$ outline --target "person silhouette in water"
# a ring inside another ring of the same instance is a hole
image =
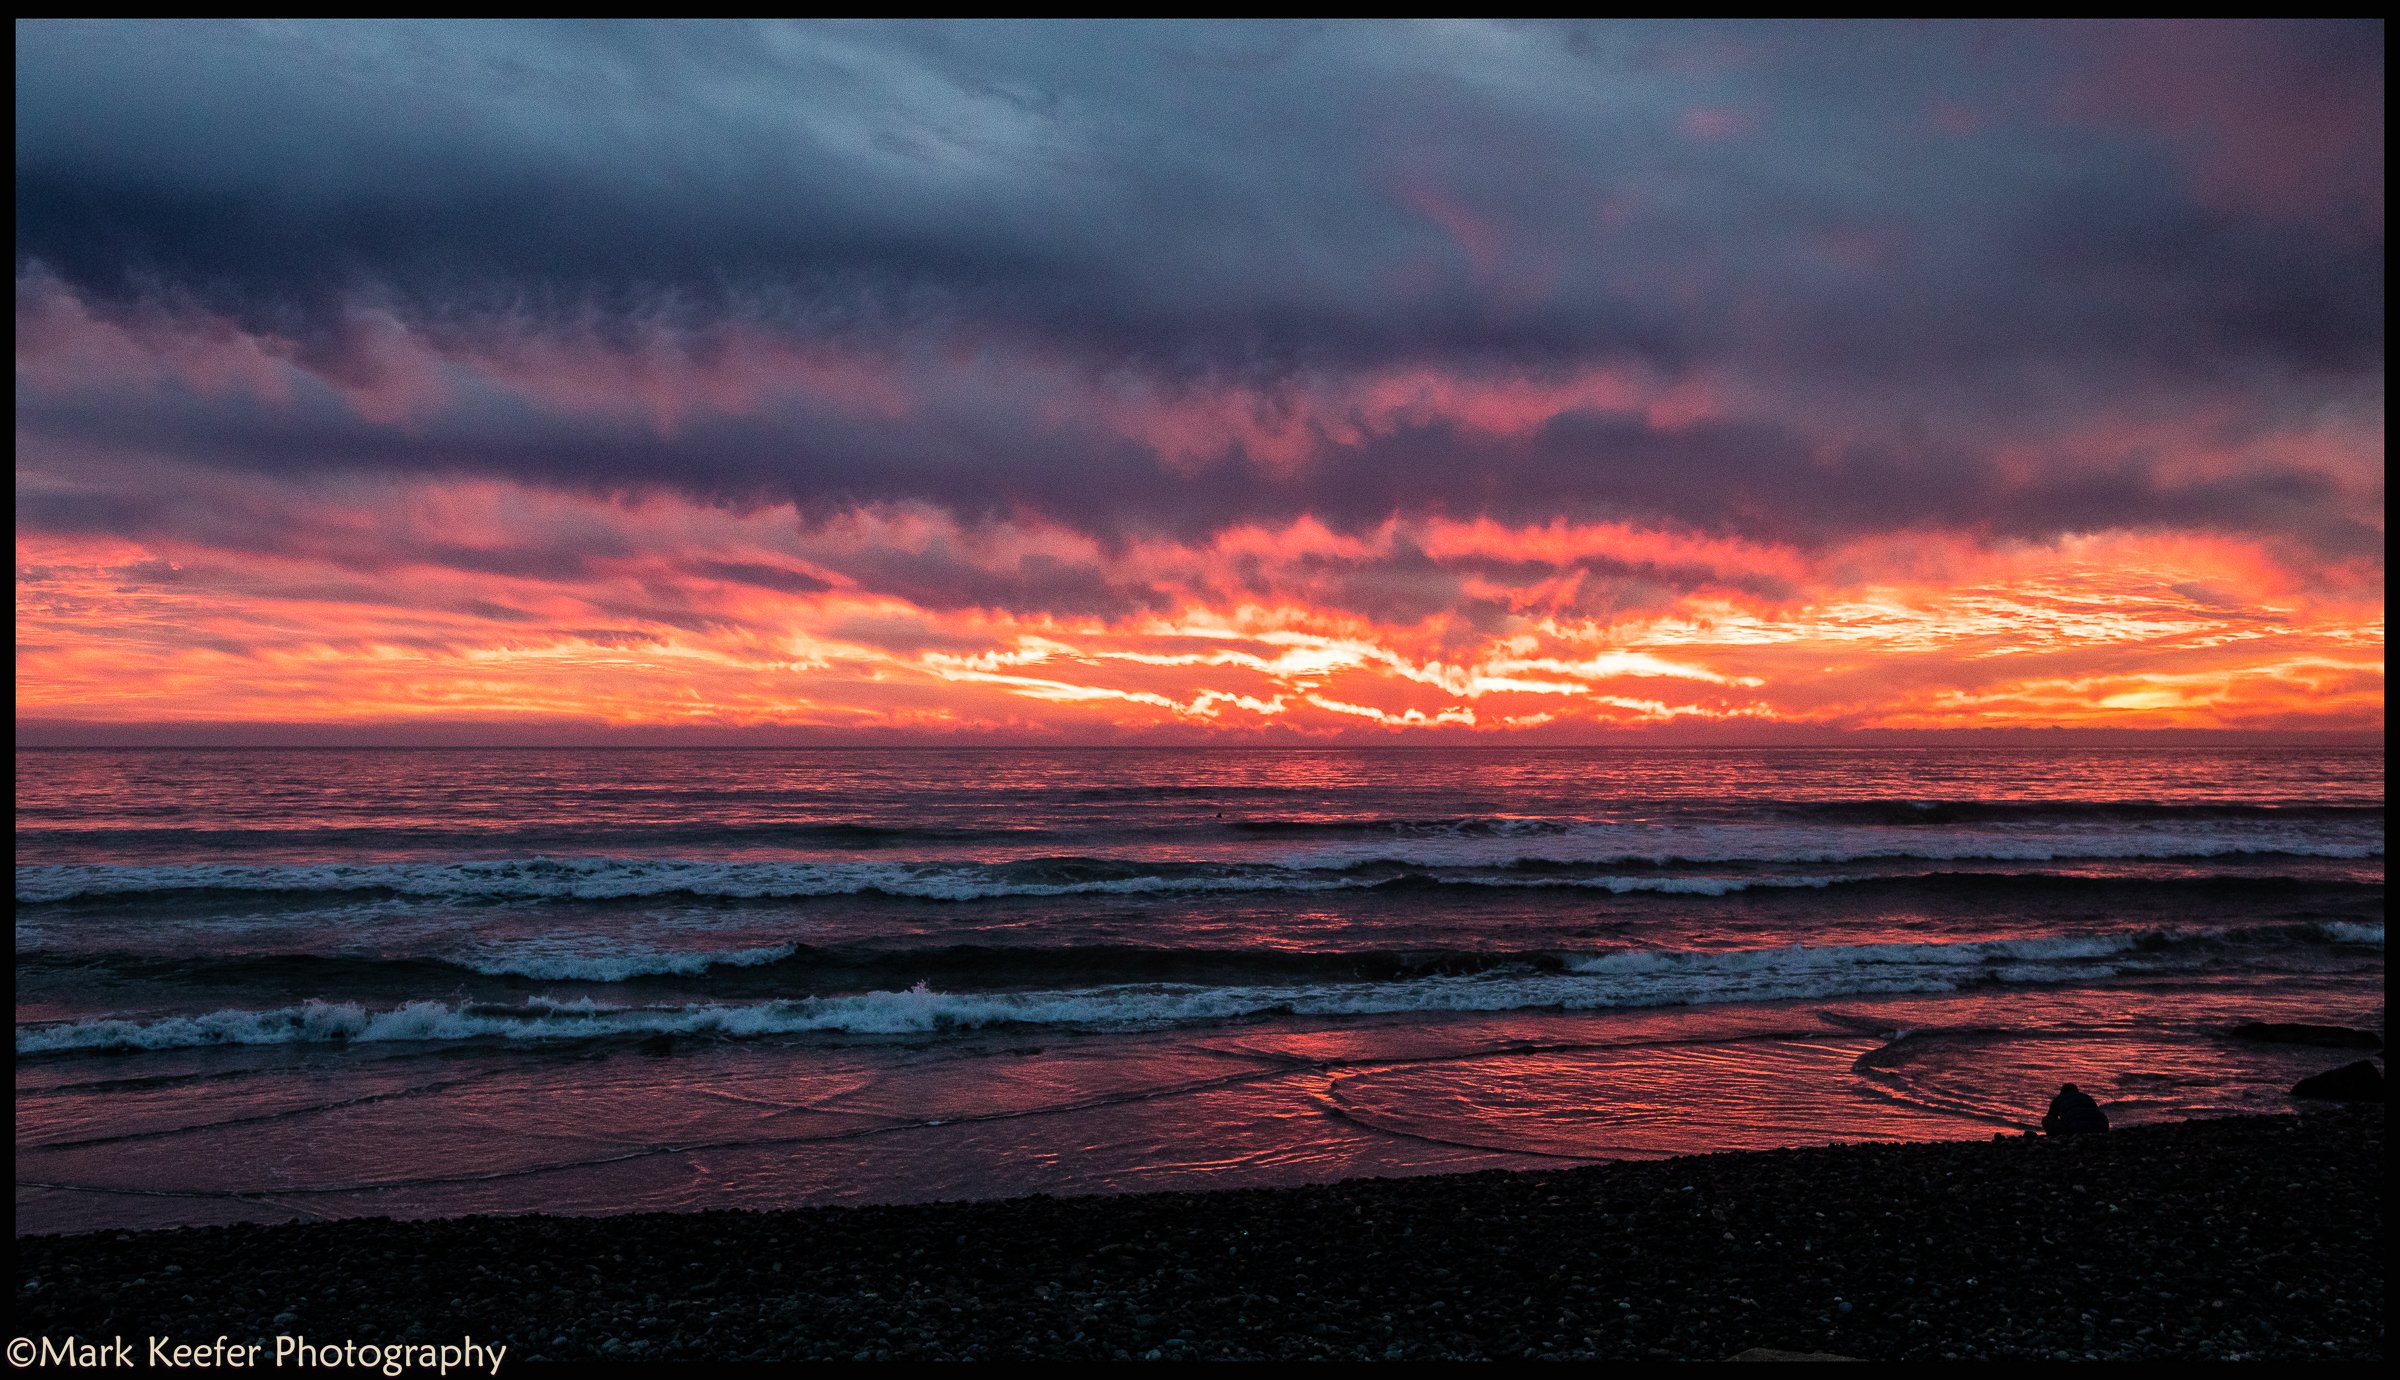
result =
[[[2042,1122],[2043,1131],[2054,1138],[2107,1131],[2109,1127],[2107,1116],[2093,1099],[2072,1083],[2065,1083],[2055,1096]]]

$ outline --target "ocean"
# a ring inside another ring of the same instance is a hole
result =
[[[2119,1124],[2288,1107],[2290,1083],[2355,1055],[2230,1037],[2247,1020],[2383,1027],[2383,760],[2380,750],[1639,749],[1324,750],[20,750],[17,759],[17,1231],[30,1233],[247,1220],[785,1206],[1286,1183],[1847,1141],[1984,1137],[2033,1125],[2060,1081],[2080,1082]]]

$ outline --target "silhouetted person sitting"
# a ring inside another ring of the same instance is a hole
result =
[[[2063,1084],[2042,1121],[2043,1132],[2054,1137],[2105,1132],[2109,1129],[2108,1119],[2097,1103],[2074,1084]]]

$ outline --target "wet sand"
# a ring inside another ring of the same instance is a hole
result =
[[[1547,1172],[1490,1172],[1292,1188],[773,1212],[353,1221],[18,1239],[19,1335],[265,1339],[303,1333],[313,1341],[506,1342],[508,1359],[1293,1358],[1724,1358],[1754,1347],[1865,1358],[2381,1358],[2384,1348],[2383,1111],[2378,1107],[2144,1126],[2095,1138],[1850,1146],[1705,1156]]]

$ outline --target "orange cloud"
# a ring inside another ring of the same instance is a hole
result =
[[[1185,545],[1159,538],[1117,547],[1030,520],[968,524],[929,507],[861,508],[811,524],[786,507],[737,511],[668,498],[598,500],[487,482],[420,483],[382,492],[358,509],[314,509],[281,550],[21,533],[17,542],[19,716],[125,722],[488,721],[799,727],[872,735],[973,731],[1075,735],[1168,729],[1223,736],[1558,732],[1705,721],[1903,729],[1988,727],[2381,728],[2383,631],[2380,586],[2287,569],[2260,546],[2200,537],[2098,536],[1996,549],[1928,540],[1815,552],[1629,527],[1411,520],[1344,537],[1311,520],[1230,529]],[[1626,577],[1650,597],[1596,606],[1591,582]],[[1047,601],[1021,597],[1027,571],[1066,575]],[[1413,603],[1377,583],[1437,585],[1440,597]]]

